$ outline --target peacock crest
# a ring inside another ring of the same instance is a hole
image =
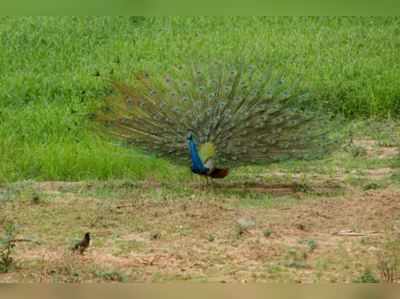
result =
[[[286,159],[315,157],[327,152],[333,143],[329,136],[328,118],[309,109],[310,98],[304,93],[299,91],[296,84],[285,83],[280,76],[276,76],[270,68],[266,70],[252,66],[247,67],[242,64],[231,66],[216,64],[209,67],[203,67],[173,68],[169,74],[163,78],[142,73],[136,75],[132,83],[113,82],[116,94],[106,100],[103,107],[96,115],[97,120],[107,132],[136,147],[169,159],[173,161],[188,164],[188,160],[193,160],[190,142],[194,144],[194,149],[204,166],[208,163],[225,167],[262,163],[269,163]],[[191,140],[187,139],[190,132]]]

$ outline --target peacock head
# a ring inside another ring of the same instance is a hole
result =
[[[188,141],[192,141],[193,139],[193,134],[190,130],[187,135],[187,139]]]

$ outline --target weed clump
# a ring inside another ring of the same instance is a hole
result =
[[[289,268],[304,269],[306,269],[310,267],[307,262],[307,260],[308,256],[306,251],[305,251],[301,248],[294,247],[289,249],[286,255],[286,259],[285,266]]]
[[[40,203],[41,201],[40,195],[38,193],[34,192],[32,195],[32,203],[36,205]]]
[[[318,246],[317,242],[315,240],[311,239],[307,240],[304,240],[299,243],[306,245],[309,253],[312,253]]]
[[[215,236],[213,234],[209,234],[207,239],[208,239],[209,242],[211,242],[215,241]]]
[[[4,234],[0,238],[0,273],[5,273],[9,272],[14,264],[13,254],[15,250],[15,246],[17,230],[16,225],[12,222],[7,222],[5,225]]]
[[[389,283],[393,283],[400,278],[400,240],[388,240],[384,245],[382,250],[378,253],[377,260],[377,268],[381,277],[382,281]]]
[[[363,190],[365,191],[372,190],[376,190],[382,187],[381,184],[374,182],[370,182],[363,186]]]
[[[96,277],[100,278],[107,281],[121,282],[125,282],[127,281],[127,277],[122,273],[121,273],[118,271],[97,271],[94,273]]]
[[[264,230],[263,233],[264,237],[267,238],[269,238],[272,234],[274,232],[270,229],[268,228]]]
[[[353,280],[353,283],[379,283],[379,279],[375,277],[375,275],[370,271],[372,270],[366,269],[359,277]]]

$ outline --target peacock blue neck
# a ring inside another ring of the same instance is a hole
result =
[[[192,163],[191,169],[193,173],[200,174],[207,174],[209,170],[208,168],[204,166],[203,162],[200,157],[198,151],[197,146],[191,134],[188,138],[188,143],[189,151]]]

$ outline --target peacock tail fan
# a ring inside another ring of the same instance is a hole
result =
[[[212,156],[216,165],[227,167],[251,164],[268,163],[289,159],[309,159],[318,157],[331,151],[338,143],[339,138],[335,134],[330,117],[327,113],[313,108],[312,98],[299,88],[299,84],[286,82],[269,68],[267,70],[253,66],[212,64],[208,67],[202,66],[177,67],[164,77],[140,74],[136,76],[132,83],[114,82],[115,95],[107,98],[96,114],[96,119],[102,131],[115,136],[126,143],[147,152],[178,162],[188,163],[189,157],[186,141],[187,132],[193,132],[203,161]]]

